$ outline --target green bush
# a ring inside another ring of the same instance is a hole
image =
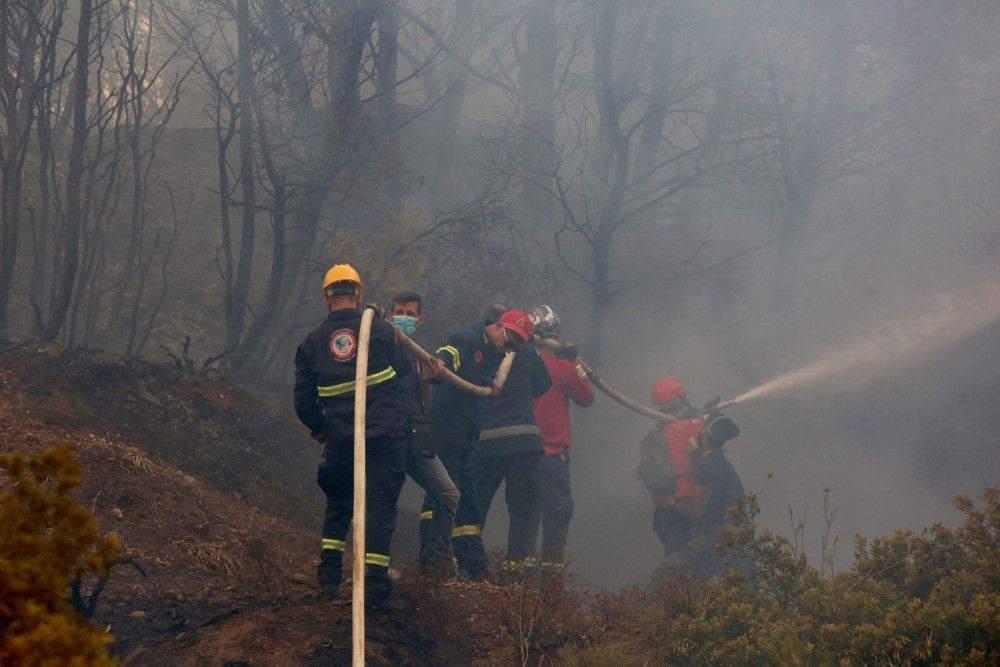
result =
[[[70,605],[67,591],[72,579],[93,573],[105,576],[119,548],[115,535],[99,536],[95,518],[69,495],[80,481],[80,470],[69,445],[63,444],[32,455],[15,452],[0,456],[0,466],[8,475],[9,486],[0,496],[0,664],[35,666],[101,666],[114,664],[105,651],[111,636],[92,625]]]
[[[986,489],[978,506],[962,495],[956,503],[966,516],[962,525],[952,529],[939,524],[921,533],[903,531],[870,541],[857,537],[852,568],[828,578],[821,577],[787,539],[755,527],[756,503],[752,497],[734,512],[736,523],[719,546],[727,557],[745,559],[749,567],[709,582],[680,579],[655,583],[649,591],[624,593],[629,602],[619,605],[620,627],[641,628],[641,635],[628,642],[607,641],[564,654],[571,664],[598,664],[600,657],[616,652],[620,664],[645,661],[655,664],[766,665],[942,664],[947,665],[1000,665],[1000,489]]]

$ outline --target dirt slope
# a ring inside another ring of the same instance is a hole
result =
[[[72,442],[85,473],[76,497],[98,517],[102,530],[119,533],[127,562],[114,567],[112,579],[99,598],[94,622],[109,626],[115,638],[113,649],[125,665],[252,665],[343,664],[350,656],[350,607],[318,600],[313,583],[319,536],[294,524],[312,524],[320,494],[312,489],[316,450],[309,450],[306,465],[289,453],[311,444],[286,442],[291,421],[243,391],[217,380],[187,376],[166,367],[96,354],[71,354],[48,348],[0,355],[0,451],[35,451],[58,442]],[[456,664],[490,652],[496,634],[490,622],[455,639],[440,631],[449,616],[477,618],[468,583],[435,587],[406,568],[401,588],[413,602],[410,612],[371,619],[368,632],[370,664]]]
[[[25,348],[0,356],[5,382],[1,389],[12,393],[20,410],[46,424],[121,438],[139,445],[149,458],[172,465],[224,492],[235,492],[252,504],[307,529],[314,529],[322,513],[321,496],[315,488],[315,465],[321,455],[292,414],[289,405],[265,402],[237,386],[219,379],[179,372],[170,366],[95,352],[71,353],[57,347]]]

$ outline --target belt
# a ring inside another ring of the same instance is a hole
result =
[[[524,424],[522,425],[514,425],[481,430],[479,440],[481,441],[494,439],[511,436],[522,435],[539,434],[540,432],[536,424]]]

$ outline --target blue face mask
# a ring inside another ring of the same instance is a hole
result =
[[[417,323],[417,318],[406,315],[393,315],[393,323],[406,335],[408,336],[412,335],[415,330]]]

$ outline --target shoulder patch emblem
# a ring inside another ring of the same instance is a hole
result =
[[[355,358],[356,354],[357,344],[356,334],[350,329],[340,329],[333,332],[330,336],[328,344],[328,348],[331,355],[335,359],[340,362],[345,362]]]

